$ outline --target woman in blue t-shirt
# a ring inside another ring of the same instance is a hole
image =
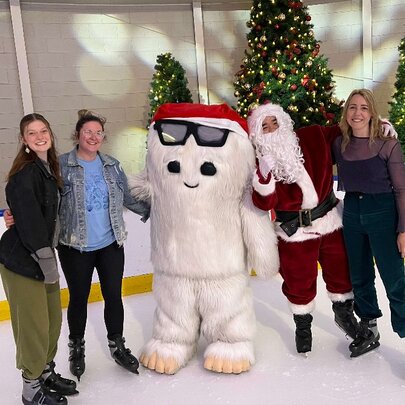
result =
[[[64,154],[60,157],[61,174],[64,182],[61,198],[60,215],[61,228],[58,250],[60,262],[68,285],[70,298],[68,309],[69,341],[70,353],[70,370],[79,380],[85,369],[84,350],[85,343],[84,338],[87,316],[87,304],[94,268],[97,270],[105,305],[104,318],[107,331],[108,344],[113,358],[118,364],[132,372],[137,373],[138,361],[124,345],[123,329],[124,313],[121,291],[124,266],[124,252],[123,243],[126,238],[126,232],[123,217],[123,206],[142,216],[144,222],[149,216],[149,206],[133,198],[129,191],[126,177],[119,162],[111,156],[98,152],[105,138],[104,126],[105,119],[90,111],[80,110],[74,134],[77,145],[71,152]]]
[[[355,311],[361,319],[361,327],[357,337],[350,345],[351,357],[356,357],[378,347],[380,336],[377,327],[376,319],[382,316],[378,303],[375,285],[374,259],[387,293],[390,304],[392,328],[401,337],[405,337],[405,277],[404,272],[405,242],[405,167],[401,146],[397,139],[385,137],[382,132],[382,123],[377,112],[375,100],[372,91],[361,89],[352,91],[344,106],[340,127],[343,135],[336,139],[333,146],[338,169],[339,183],[338,189],[346,192],[344,200],[343,229],[346,247],[348,255],[355,302]]]

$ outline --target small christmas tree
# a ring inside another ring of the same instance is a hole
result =
[[[250,107],[262,103],[267,100],[273,103],[281,105],[291,116],[295,123],[296,128],[313,124],[319,124],[323,125],[335,123],[339,118],[342,106],[333,97],[334,84],[331,70],[327,68],[327,59],[319,54],[320,46],[314,37],[313,26],[310,22],[312,18],[301,1],[281,0],[254,0],[251,9],[250,19],[246,24],[252,30],[247,35],[249,49],[245,53],[245,57],[240,71],[236,74],[235,89],[235,95],[238,99],[237,111],[246,118]]]
[[[193,102],[191,94],[187,86],[188,85],[188,81],[185,75],[185,70],[177,60],[169,53],[157,55],[157,63],[154,68],[156,70],[152,78],[151,87],[149,96],[150,104],[150,112],[149,114],[148,127],[157,109],[161,104],[168,103]]]
[[[395,85],[396,91],[393,96],[393,100],[390,104],[391,106],[389,118],[391,122],[395,127],[398,134],[399,141],[401,142],[402,148],[405,154],[405,38],[403,38],[398,48],[399,50],[399,63],[397,72]]]

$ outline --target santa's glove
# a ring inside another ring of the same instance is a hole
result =
[[[267,178],[269,174],[273,169],[275,166],[276,162],[272,155],[268,154],[266,154],[266,155],[258,157],[259,167],[260,171],[264,178]]]
[[[56,283],[59,279],[59,275],[57,267],[57,263],[55,255],[53,251],[50,247],[45,247],[38,250],[33,254],[31,255],[38,263],[44,276],[44,284],[52,284]]]
[[[383,135],[387,137],[391,137],[397,139],[398,137],[398,135],[395,129],[390,122],[386,119],[382,119],[382,125]]]

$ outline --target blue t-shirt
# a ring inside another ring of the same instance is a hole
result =
[[[85,190],[85,204],[86,214],[87,236],[87,246],[82,250],[87,251],[92,251],[106,247],[115,241],[113,230],[111,224],[109,213],[109,201],[108,188],[103,175],[103,167],[101,159],[98,155],[94,161],[86,161],[78,159],[79,164],[84,168]]]

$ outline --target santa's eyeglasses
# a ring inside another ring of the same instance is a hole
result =
[[[199,146],[218,147],[222,147],[226,141],[229,133],[229,129],[225,129],[197,124],[189,121],[169,119],[163,119],[155,121],[154,128],[158,133],[160,141],[163,145],[184,145],[190,135],[194,136],[196,142]]]

